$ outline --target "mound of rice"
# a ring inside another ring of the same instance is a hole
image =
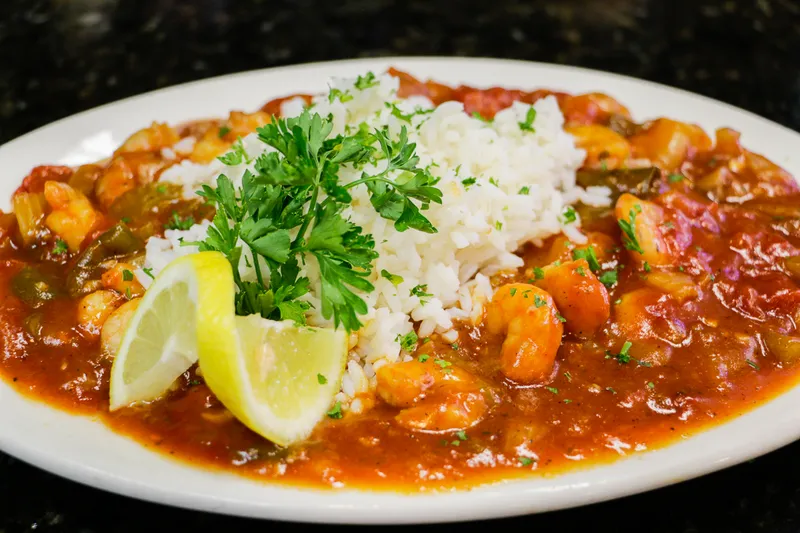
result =
[[[438,186],[443,192],[443,205],[432,204],[425,213],[439,233],[428,234],[412,230],[397,232],[391,221],[381,218],[370,204],[366,187],[355,187],[352,204],[345,213],[374,238],[378,254],[371,279],[376,290],[363,296],[369,307],[368,315],[361,317],[364,327],[352,335],[350,359],[338,399],[357,412],[363,407],[357,396],[374,388],[375,370],[382,365],[407,358],[397,339],[417,328],[420,338],[437,333],[450,343],[457,340],[453,319],[479,320],[492,291],[488,276],[497,271],[520,267],[523,261],[514,252],[525,242],[538,242],[562,231],[578,244],[585,240],[578,228],[580,221],[564,225],[561,215],[569,204],[581,201],[590,205],[608,205],[608,191],[603,187],[584,189],[575,185],[575,174],[585,155],[563,129],[563,117],[553,96],[535,102],[534,132],[519,128],[531,106],[519,103],[498,113],[490,124],[466,114],[461,103],[447,102],[435,108],[427,98],[397,99],[398,79],[384,74],[375,86],[358,90],[353,79],[332,80],[332,88],[353,96],[346,102],[322,96],[313,102],[313,111],[334,117],[334,135],[355,129],[364,123],[371,128],[387,127],[395,138],[405,125],[423,166],[440,179]],[[183,185],[187,196],[193,196],[202,184],[213,184],[222,171],[238,185],[249,164],[230,167],[216,161],[204,166],[185,161],[166,170],[160,179]],[[208,221],[184,231],[168,230],[163,238],[152,238],[147,242],[145,266],[157,273],[176,257],[198,251],[195,247],[180,246],[180,240],[193,241],[204,238]],[[321,316],[319,273],[314,258],[307,258],[302,272],[311,280],[309,324],[321,326],[332,325]],[[268,148],[253,134],[242,140],[248,156],[254,158]],[[296,116],[302,111],[302,101],[290,100],[282,108],[284,116]],[[343,183],[359,179],[361,171],[346,167],[339,173]],[[404,280],[396,286],[379,274],[383,269]],[[253,273],[244,257],[239,267],[243,277],[252,279]],[[425,284],[428,299],[412,295],[411,288]],[[146,285],[151,279],[139,272],[138,278]],[[411,114],[410,122],[400,117]]]

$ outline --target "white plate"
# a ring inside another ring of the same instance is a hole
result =
[[[800,386],[735,420],[664,449],[634,454],[613,464],[560,476],[502,483],[469,491],[415,496],[345,490],[304,490],[260,483],[233,475],[196,469],[170,460],[108,430],[102,423],[81,417],[68,415],[19,395],[0,382],[0,448],[11,455],[72,480],[136,498],[201,510],[255,517],[316,522],[373,523],[399,523],[471,520],[539,512],[606,500],[663,486],[736,464],[784,445],[800,437]],[[107,156],[128,134],[156,120],[174,123],[211,116],[226,116],[231,109],[254,110],[271,98],[297,92],[315,93],[324,90],[329,76],[351,76],[395,66],[422,78],[433,78],[446,83],[529,88],[545,87],[570,92],[604,91],[622,101],[639,121],[660,115],[698,123],[708,130],[729,125],[742,132],[744,144],[800,176],[800,136],[792,131],[734,107],[671,88],[624,77],[570,67],[488,59],[398,58],[348,61],[306,65],[237,74],[161,90],[102,107],[56,122],[0,147],[0,166],[3,170],[0,197],[7,199],[32,167],[44,163],[81,164]]]

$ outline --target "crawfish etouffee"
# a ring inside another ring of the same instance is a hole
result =
[[[661,446],[750,409],[795,384],[800,353],[800,193],[793,177],[763,156],[746,150],[732,128],[706,133],[699,126],[663,118],[637,123],[623,104],[603,93],[572,95],[545,90],[455,88],[392,71],[332,81],[327,94],[290,96],[269,102],[260,110],[175,126],[157,122],[133,134],[108,159],[79,167],[43,166],[33,169],[12,196],[12,210],[0,216],[0,374],[18,391],[73,413],[97,416],[113,429],[176,459],[262,479],[317,486],[419,490],[465,487],[501,479],[596,464]],[[215,338],[203,324],[214,314],[218,330]]]

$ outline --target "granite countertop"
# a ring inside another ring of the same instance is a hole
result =
[[[800,3],[793,0],[714,1],[710,0],[526,0],[462,1],[456,9],[448,0],[344,0],[337,2],[242,0],[5,0],[0,7],[0,143],[55,120],[116,99],[170,85],[242,70],[313,61],[381,55],[452,55],[514,58],[575,65],[617,72],[688,89],[749,110],[800,131]],[[700,479],[611,503],[496,523],[501,528],[550,531],[570,531],[603,525],[621,532],[800,532],[800,444],[795,444],[764,457]],[[138,533],[142,531],[247,531],[266,526],[259,522],[178,510],[126,499],[63,480],[0,454],[0,532]]]

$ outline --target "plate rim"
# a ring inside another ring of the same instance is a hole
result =
[[[302,489],[279,483],[259,482],[235,475],[189,466],[185,463],[168,459],[137,444],[132,440],[114,433],[116,438],[133,443],[145,453],[157,455],[166,464],[176,465],[215,479],[233,479],[235,485],[255,484],[267,493],[276,491],[301,498],[309,498],[327,502],[310,505],[305,501],[298,504],[264,502],[260,505],[227,497],[155,488],[145,482],[120,478],[90,465],[41,454],[26,446],[23,438],[10,438],[11,431],[0,430],[0,450],[25,462],[76,482],[128,497],[190,509],[257,518],[321,523],[400,524],[448,522],[495,518],[581,506],[655,489],[743,462],[786,445],[800,438],[800,415],[786,415],[783,420],[792,422],[791,427],[771,440],[748,446],[722,446],[716,454],[707,453],[701,460],[662,463],[657,478],[636,475],[635,469],[624,469],[617,479],[596,480],[589,486],[580,480],[587,471],[605,470],[621,463],[631,464],[655,461],[654,455],[703,438],[738,421],[758,418],[757,413],[783,399],[785,404],[793,390],[800,398],[800,388],[796,384],[774,398],[734,419],[695,434],[686,441],[628,457],[610,465],[592,466],[549,478],[563,483],[553,485],[552,492],[524,487],[546,478],[535,476],[450,493],[434,494],[403,494],[357,490]],[[325,71],[347,66],[389,64],[407,67],[413,72],[415,64],[431,63],[464,66],[491,63],[522,69],[540,69],[579,74],[592,78],[609,78],[649,89],[670,92],[751,120],[800,141],[800,135],[794,130],[736,106],[678,88],[617,73],[558,64],[485,57],[403,56],[376,57],[315,62],[252,70],[210,77],[145,92],[88,109],[34,129],[0,146],[0,162],[14,156],[9,153],[46,132],[64,127],[72,121],[111,111],[115,108],[209,84],[268,75],[289,76],[294,72],[319,69]],[[59,410],[33,397],[19,393],[0,380],[0,400],[14,394],[33,406],[34,411],[52,411],[57,417],[77,417],[90,424],[103,425],[89,417]],[[527,498],[544,495],[549,496],[548,505]],[[365,501],[355,504],[342,496],[356,495]],[[758,419],[747,424],[758,428]],[[496,80],[495,85],[502,86],[504,80]]]

